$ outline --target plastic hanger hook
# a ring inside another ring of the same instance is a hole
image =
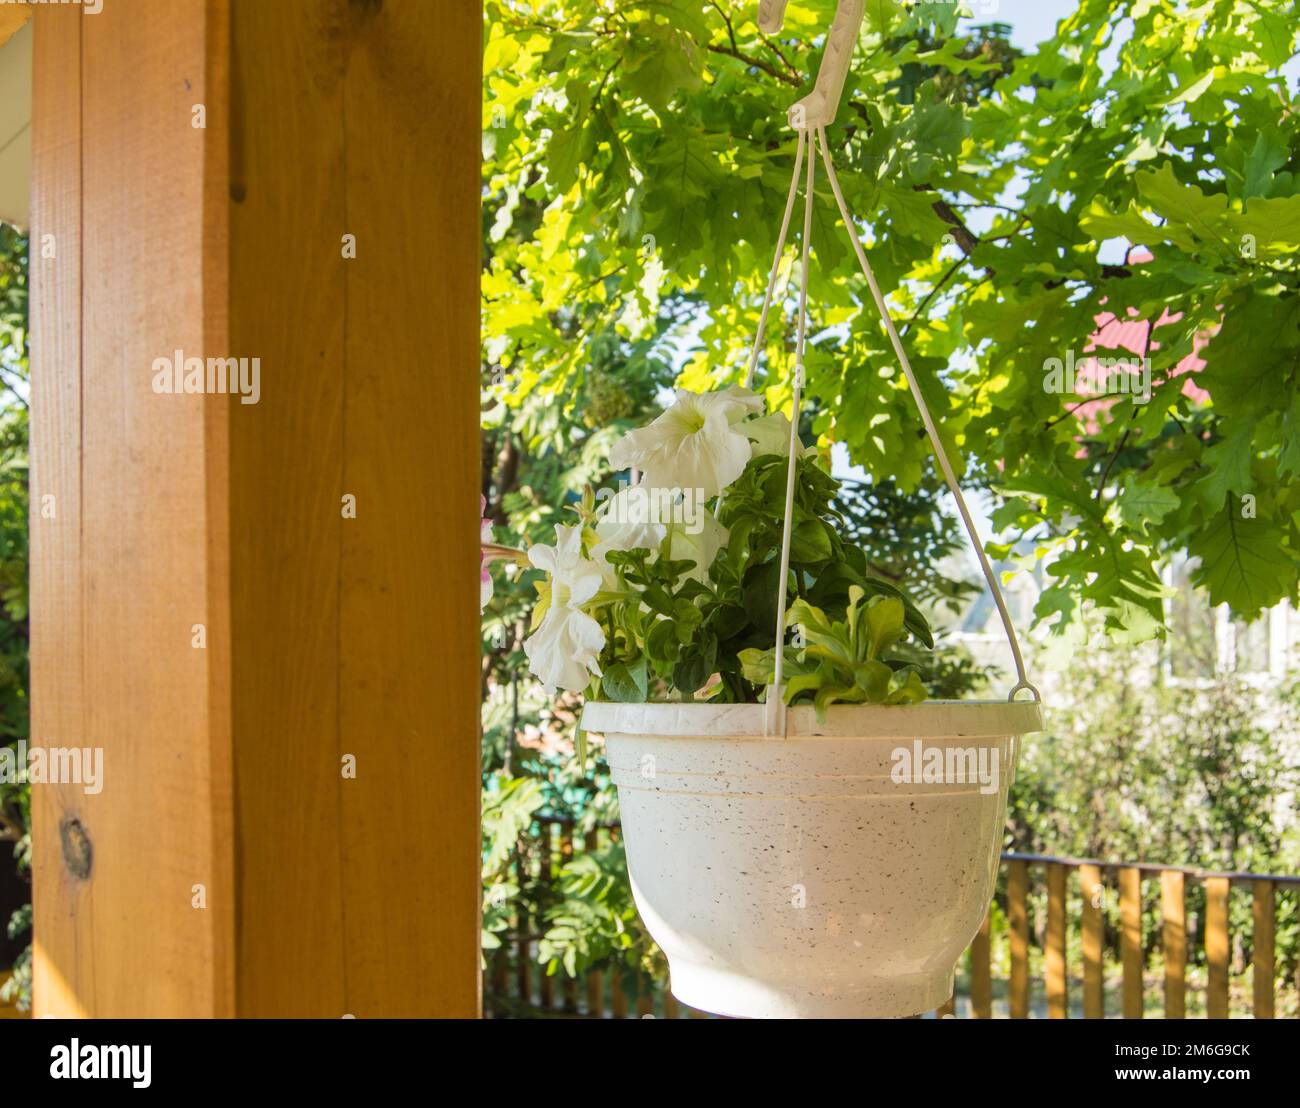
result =
[[[831,123],[836,115],[864,16],[865,0],[839,0],[835,16],[828,33],[826,47],[812,93],[789,108],[788,117],[791,126],[797,130],[814,131]],[[774,34],[781,30],[788,0],[759,0],[758,24],[763,33]]]

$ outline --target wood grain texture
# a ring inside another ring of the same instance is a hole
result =
[[[37,13],[33,43],[33,177],[30,269],[31,393],[30,649],[32,742],[53,746],[80,745],[83,728],[80,435],[81,425],[81,15],[70,9],[46,8]],[[33,984],[36,1014],[84,1016],[93,974],[93,946],[79,940],[79,921],[87,915],[89,886],[69,873],[62,858],[59,827],[62,820],[79,817],[83,791],[67,785],[45,785],[32,788],[34,948]]]
[[[90,20],[75,8],[36,11],[34,114],[36,236],[55,234],[56,260],[39,258],[35,270],[34,434],[37,497],[53,491],[61,509],[56,527],[37,514],[33,607],[34,736],[37,743],[102,749],[105,782],[97,795],[75,786],[36,789],[36,1014],[138,1016],[223,1014],[229,995],[220,950],[231,931],[232,905],[220,892],[230,821],[214,791],[212,754],[223,738],[211,729],[209,654],[191,647],[191,626],[209,621],[206,408],[194,398],[159,396],[152,391],[152,360],[177,349],[203,350],[204,134],[190,127],[190,105],[205,98],[205,16],[202,0],[181,0],[165,9],[132,12],[111,4]],[[70,874],[60,836],[71,820],[90,853],[85,877]]]
[[[263,400],[230,415],[235,751],[240,857],[240,1013],[381,1016],[473,1016],[479,1011],[478,600],[454,582],[474,580],[477,566],[480,5],[470,0],[447,4],[234,0],[232,30],[231,344],[234,351],[263,358]],[[286,835],[261,832],[288,803]],[[267,909],[293,925],[269,935],[262,920]],[[344,258],[343,235],[355,236],[356,258]],[[340,773],[344,757],[355,758],[355,779]],[[355,498],[355,519],[341,512],[344,496]],[[286,958],[297,968],[291,975],[272,971]]]
[[[348,3],[352,48],[344,85],[345,232],[357,236],[357,258],[347,263],[345,485],[366,511],[343,529],[339,627],[342,638],[340,728],[349,743],[364,744],[365,777],[343,792],[344,864],[350,1003],[359,1014],[466,1017],[478,1013],[481,1002],[479,963],[480,645],[478,598],[461,583],[477,579],[480,482],[479,395],[480,157],[482,7],[480,1]]]
[[[25,25],[33,10],[32,6],[25,4],[6,4],[0,6],[0,46],[4,45],[19,29]]]
[[[37,12],[37,226],[56,229],[61,266],[34,267],[34,492],[57,491],[60,529],[33,526],[34,726],[71,744],[103,745],[107,785],[99,798],[44,790],[37,801],[37,1011],[62,1015],[473,1016],[479,1012],[478,628],[477,573],[480,4],[467,0],[432,8],[416,1],[176,0],[146,7],[110,3],[93,19],[55,7]],[[187,356],[259,358],[261,398],[155,394],[151,363],[178,350]],[[95,851],[86,880],[64,872],[57,828],[78,817]],[[342,235],[356,235],[357,258],[343,257]],[[204,624],[208,646],[192,648],[193,624]],[[207,908],[192,907],[193,886],[203,885]],[[356,497],[355,519],[341,513],[344,495]],[[192,127],[194,105],[206,109],[206,127]]]
[[[204,353],[205,149],[210,134],[191,125],[191,105],[207,100],[205,10],[202,0],[179,0],[138,10],[113,4],[83,21],[82,70],[82,399],[82,537],[85,742],[105,747],[106,788],[85,807],[95,861],[87,926],[94,949],[95,1014],[135,1016],[222,1014],[229,984],[217,981],[219,945],[229,941],[234,906],[219,894],[218,853],[229,850],[229,835],[218,836],[212,762],[214,747],[229,740],[211,726],[209,651],[192,647],[193,625],[211,623],[208,568],[207,397],[154,393],[153,360],[179,351]],[[194,907],[197,885],[206,906]]]
[[[233,716],[236,820],[239,852],[237,989],[240,1014],[272,1016],[347,1014],[342,858],[341,795],[342,781],[339,706],[339,613],[345,281],[335,230],[343,220],[341,44],[322,7],[294,1],[274,4],[232,3],[229,118],[209,121],[230,126],[229,345],[232,356],[260,357],[262,393],[257,405],[230,404],[230,469]],[[278,62],[264,64],[272,42]]]

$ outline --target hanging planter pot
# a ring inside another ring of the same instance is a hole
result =
[[[811,707],[789,708],[785,735],[766,734],[764,705],[587,704],[582,724],[605,735],[607,758],[618,793],[632,890],[641,918],[668,958],[673,995],[687,1005],[727,1016],[758,1018],[904,1017],[936,1008],[951,997],[956,963],[980,927],[992,898],[1018,736],[1042,728],[1038,702],[931,702],[911,706],[832,706],[819,724]]]
[[[956,962],[976,933],[992,899],[1008,795],[1020,737],[1042,727],[1040,696],[1028,679],[1008,608],[845,202],[826,139],[862,19],[863,0],[840,0],[814,91],[789,111],[799,140],[782,225],[743,385],[701,394],[679,389],[674,405],[647,427],[627,433],[610,451],[611,469],[640,469],[642,479],[597,510],[591,495],[579,507],[579,525],[556,527],[556,545],[531,547],[530,564],[546,572],[525,650],[533,673],[548,687],[588,693],[581,728],[604,735],[612,779],[618,790],[632,890],[643,921],[668,958],[673,995],[698,1009],[736,1017],[904,1017],[938,1007],[951,995]],[[862,551],[842,536],[832,500],[837,481],[806,453],[798,436],[808,325],[808,279],[818,154],[855,254],[997,608],[1018,677],[1007,701],[930,701],[916,666],[895,648],[906,642],[934,645],[924,616],[896,584],[871,575]],[[760,418],[763,398],[751,391],[802,173],[805,197],[798,315],[789,420],[781,410]],[[771,0],[759,10],[764,31],[779,30],[783,2]],[[702,688],[711,702],[691,702]]]

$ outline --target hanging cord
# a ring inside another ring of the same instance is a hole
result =
[[[810,145],[805,184],[805,201],[797,337],[792,395],[791,425],[777,605],[776,649],[774,679],[767,693],[765,720],[767,733],[786,735],[786,717],[783,689],[783,668],[787,593],[797,468],[798,436],[805,371],[804,365],[807,331],[807,311],[816,157]],[[787,205],[787,221],[794,194],[792,189],[791,200]]]
[[[750,388],[759,356],[766,334],[766,326],[782,257],[786,243],[799,181],[800,170],[803,162],[807,137],[806,131],[800,131],[794,167],[775,253],[764,300],[743,384],[746,389]],[[809,162],[814,160],[815,155],[810,151]]]
[[[1018,692],[1028,690],[1036,701],[1041,701],[1040,692],[1028,680],[1021,651],[1004,598],[977,532],[934,424],[865,253],[843,195],[829,151],[824,127],[817,127],[817,134],[824,163],[843,221],[894,350],[898,358],[948,486],[956,501],[960,515],[996,604],[1013,656],[1018,679],[1007,700],[1014,700]],[[787,497],[786,547],[783,551],[783,564],[788,553],[789,519],[791,500]],[[777,682],[780,678],[781,637],[778,633]],[[796,406],[799,396],[796,383]],[[784,576],[781,585],[784,596]]]

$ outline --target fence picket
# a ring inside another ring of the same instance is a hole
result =
[[[1253,1014],[1256,1019],[1274,1019],[1275,930],[1275,902],[1273,881],[1265,879],[1252,881],[1253,953],[1252,959],[1253,997]]]
[[[1068,1017],[1068,1004],[1066,950],[1066,867],[1060,863],[1049,863],[1047,867],[1048,917],[1045,957],[1045,979],[1049,1019],[1063,1019]]]
[[[1162,944],[1165,970],[1164,981],[1165,1016],[1170,1019],[1181,1019],[1185,1017],[1185,1006],[1187,943],[1185,912],[1185,875],[1181,871],[1169,870],[1161,873],[1161,898]]]
[[[1137,863],[1111,863],[1027,854],[1003,854],[1010,963],[1007,992],[1010,1017],[1030,1017],[1030,867],[1044,867],[1047,914],[1042,966],[1048,1018],[1069,1016],[1069,871],[1077,868],[1082,905],[1080,919],[1084,1018],[1104,1018],[1105,868],[1115,868],[1118,874],[1124,1017],[1142,1018],[1144,1006],[1143,875],[1160,877],[1160,942],[1164,964],[1164,1011],[1166,1018],[1185,1018],[1188,937],[1186,912],[1186,878],[1201,879],[1206,889],[1206,912],[1202,927],[1208,973],[1206,1012],[1212,1018],[1228,1017],[1231,962],[1229,899],[1232,881],[1251,885],[1253,934],[1238,936],[1243,950],[1252,950],[1253,1014],[1257,1019],[1275,1017],[1276,942],[1279,886],[1284,919],[1300,913],[1300,877],[1249,873],[1206,874],[1196,869]],[[515,906],[512,929],[502,933],[502,946],[488,957],[485,972],[485,1010],[498,1018],[532,1008],[555,1010],[558,990],[564,1012],[593,1018],[643,1016],[662,1012],[663,1018],[709,1018],[708,1014],[679,1003],[661,981],[639,991],[633,1005],[618,977],[592,970],[583,982],[546,976],[535,960],[536,933],[544,921],[532,919],[523,900]],[[604,834],[617,838],[618,825],[589,830],[577,845],[571,821],[541,818],[535,834],[521,838],[513,863],[519,887],[532,889],[553,879],[576,850],[597,850]],[[969,1012],[972,1019],[993,1017],[992,937],[990,912],[969,947]],[[935,1013],[939,1017],[957,1015],[956,991]]]
[[[1230,882],[1226,876],[1205,877],[1206,901],[1205,947],[1208,969],[1208,982],[1206,1004],[1207,1018],[1224,1019],[1229,1018],[1229,976],[1228,969],[1229,947],[1228,904]]]
[[[1121,951],[1123,991],[1123,1015],[1127,1020],[1144,1018],[1143,985],[1144,952],[1142,934],[1141,871],[1137,867],[1128,866],[1120,869]]]
[[[1011,1019],[1028,1019],[1029,1009],[1028,947],[1028,924],[1027,909],[1028,875],[1027,862],[1016,860],[1008,863],[1007,888],[1007,915],[1010,934],[1011,965],[1009,988],[1009,1006]]]
[[[1081,943],[1083,963],[1083,1010],[1085,1019],[1103,1019],[1104,1013],[1103,939],[1104,934],[1103,913],[1105,891],[1100,867],[1094,864],[1081,864],[1079,868],[1080,889],[1082,898],[1081,921]]]

